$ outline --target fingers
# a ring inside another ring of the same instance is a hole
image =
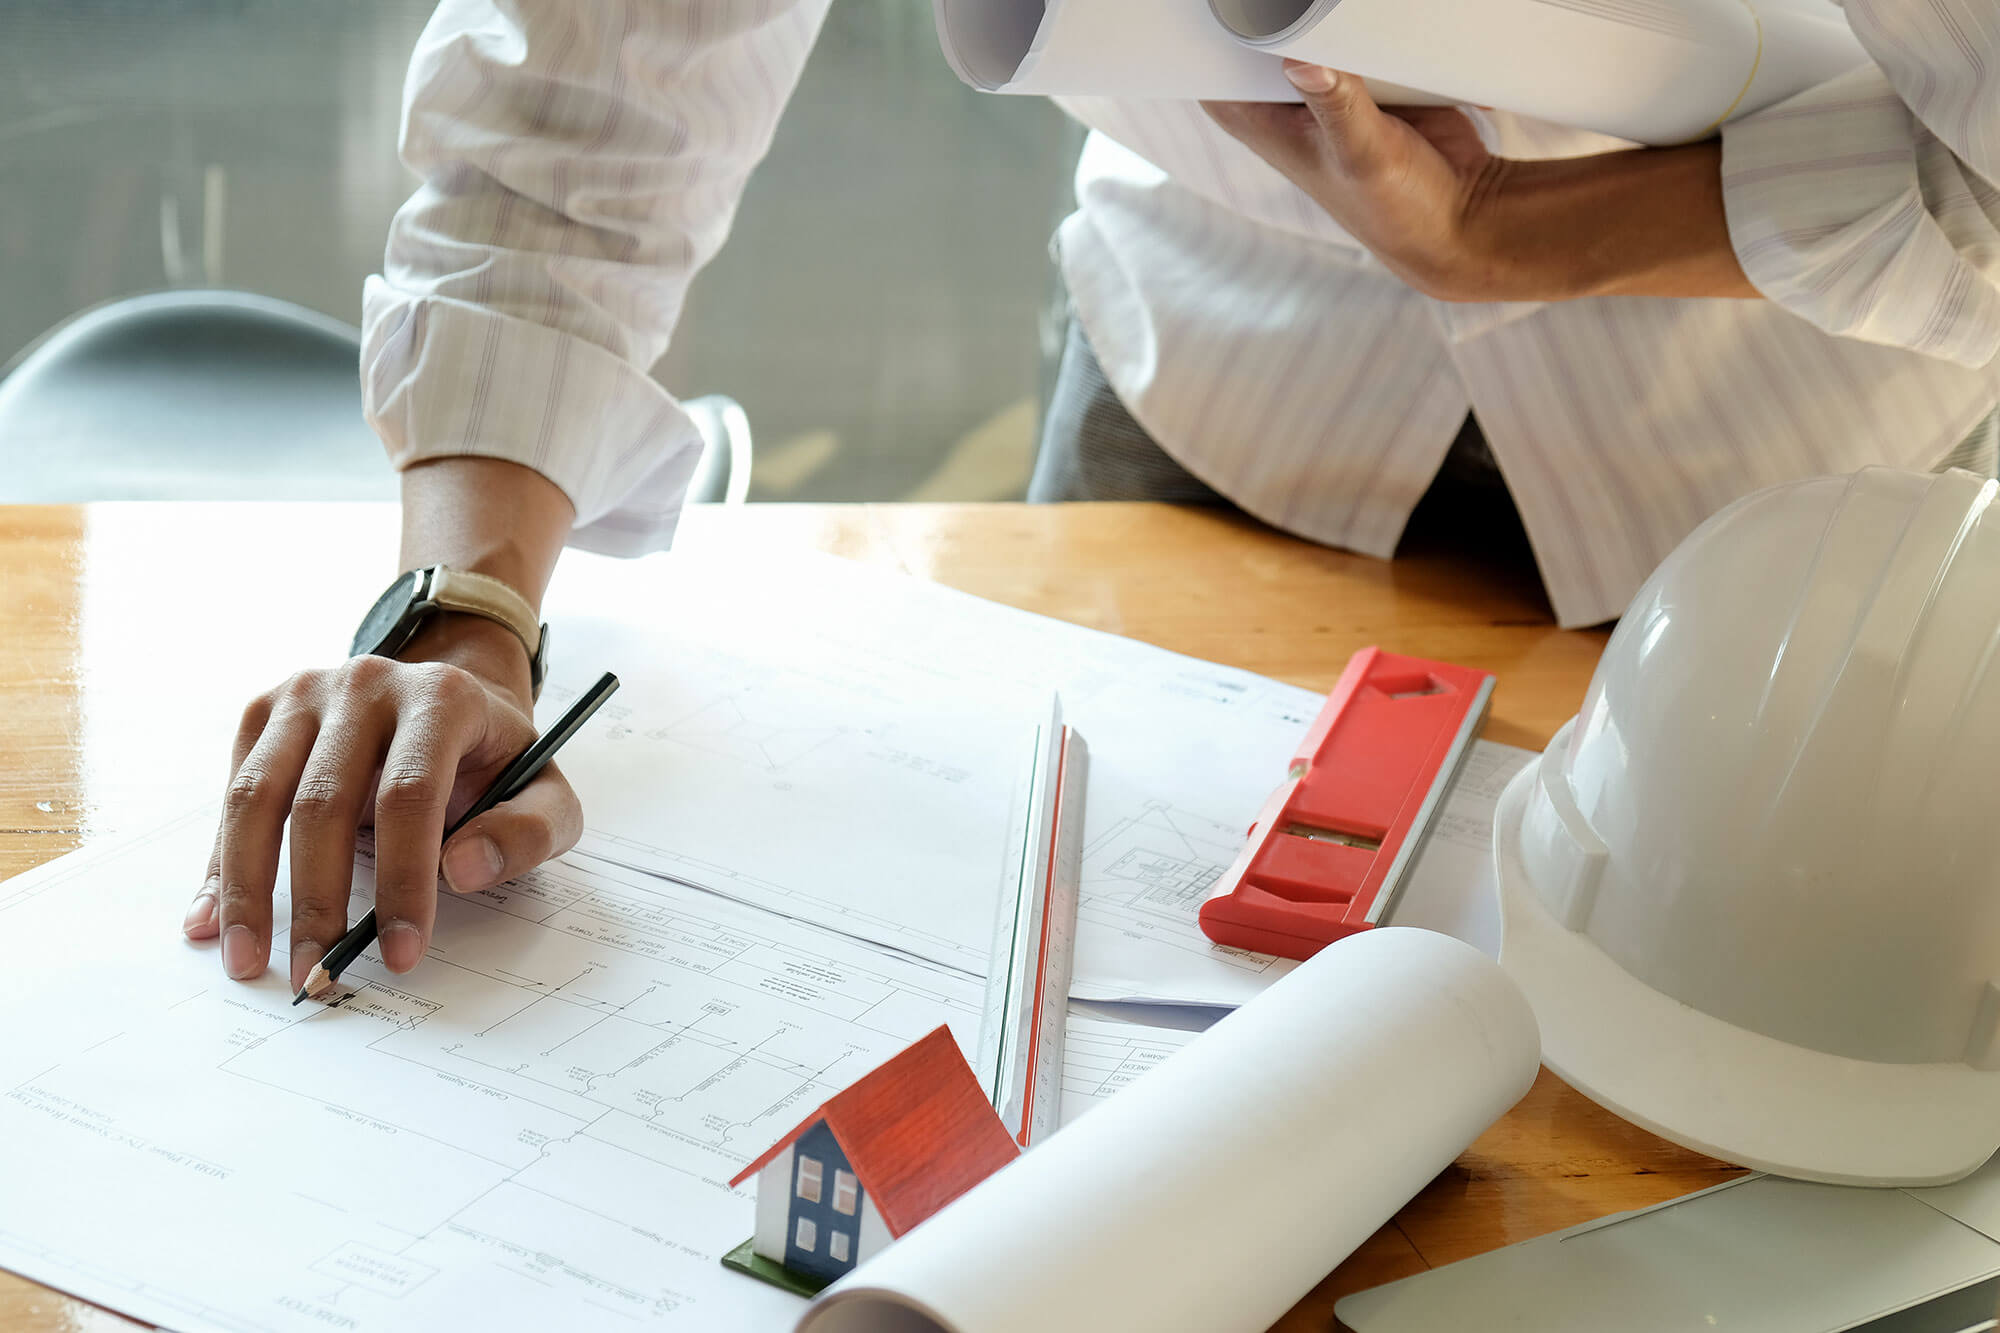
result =
[[[271,898],[286,819],[319,728],[317,711],[292,696],[275,703],[268,721],[232,777],[225,796],[219,872],[219,922],[224,970],[233,979],[248,980],[262,974],[268,960],[271,936]]]
[[[223,826],[219,821],[202,886],[188,907],[182,925],[184,935],[191,940],[205,940],[213,938],[220,932],[219,903],[223,838]]]
[[[476,892],[504,882],[573,847],[583,832],[582,810],[574,791],[552,764],[518,796],[492,809],[461,830],[444,849],[443,870],[448,885],[458,893]]]
[[[1491,156],[1476,124],[1464,111],[1457,107],[1413,106],[1386,109],[1384,114],[1392,115],[1406,123],[1440,152],[1455,170],[1471,171]]]
[[[1296,104],[1245,102],[1203,102],[1203,109],[1219,127],[1282,171],[1291,174],[1305,167],[1315,155],[1312,143],[1315,122],[1309,110]]]
[[[289,957],[290,988],[298,990],[311,969],[346,930],[357,832],[366,814],[376,766],[396,717],[382,701],[350,697],[334,703],[322,725],[292,800],[290,860],[292,899]]]
[[[535,736],[532,720],[467,670],[441,664],[404,664],[360,656],[331,671],[303,672],[246,710],[233,752],[231,782],[204,886],[189,908],[182,927],[191,939],[221,938],[223,966],[231,977],[248,980],[265,971],[272,941],[272,895],[287,822],[291,823],[291,978],[294,989],[347,929],[356,829],[372,816],[377,832],[376,900],[381,956],[391,971],[406,972],[423,959],[434,923],[441,839],[459,780],[493,775]],[[567,783],[551,770],[516,801],[487,815],[459,854],[461,881],[485,888],[573,845],[581,831],[581,811]]]
[[[1343,170],[1356,175],[1364,174],[1380,163],[1383,136],[1388,126],[1388,117],[1376,104],[1360,78],[1311,64],[1288,60],[1284,62],[1285,75],[1302,94],[1305,106],[1323,133],[1323,146]]]
[[[220,820],[202,885],[185,914],[182,929],[188,938],[198,940],[214,938],[220,931],[219,908],[224,837],[227,820]],[[267,724],[273,705],[273,694],[260,696],[245,708],[232,744],[229,774],[232,783]]]
[[[407,972],[423,959],[434,923],[440,847],[453,788],[462,761],[484,737],[490,720],[485,694],[466,672],[438,667],[413,684],[414,707],[407,709],[384,759],[375,808],[376,850],[376,909],[381,957],[391,972]]]
[[[1241,102],[1204,103],[1204,109],[1218,125],[1299,184],[1330,165],[1346,175],[1365,178],[1384,163],[1388,118],[1369,95],[1361,78],[1314,65],[1286,59],[1283,71],[1302,97],[1303,105]]]

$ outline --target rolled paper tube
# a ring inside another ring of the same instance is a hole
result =
[[[1331,945],[1111,1100],[984,1182],[824,1292],[802,1316],[798,1333],[1047,1333],[1060,1329],[1145,1329],[1152,1333],[1264,1330],[1526,1093],[1539,1064],[1538,1029],[1515,983],[1478,950],[1448,937],[1418,929],[1380,927]]]
[[[1650,144],[1680,144],[1869,62],[1839,7],[1828,0],[1332,0],[933,0],[942,47],[961,79],[987,91],[1084,97],[1298,101],[1279,56],[1331,66],[1364,77],[1379,101],[1473,104]]]

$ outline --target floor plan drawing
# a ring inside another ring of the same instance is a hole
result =
[[[1151,913],[1179,925],[1198,909],[1214,881],[1238,851],[1241,839],[1203,817],[1183,814],[1165,802],[1151,801],[1131,816],[1094,835],[1085,852],[1085,875],[1096,890],[1095,902],[1104,907],[1122,907],[1136,913]]]
[[[596,728],[587,728],[567,747],[563,763],[586,808],[589,825],[578,850],[601,861],[662,875],[805,921],[875,941],[975,975],[983,974],[1002,888],[1017,872],[1037,727],[1046,724],[1053,700],[1042,692],[1038,712],[1022,703],[1029,695],[980,696],[977,714],[968,715],[964,693],[883,697],[881,680],[857,681],[858,661],[825,660],[804,671],[765,657],[708,650],[670,654],[672,665],[633,672]],[[541,701],[542,712],[566,706],[577,682],[558,676]]]
[[[822,745],[848,733],[846,728],[826,725],[801,725],[790,720],[761,718],[758,697],[747,692],[722,698],[648,733],[648,739],[672,741],[778,773]]]
[[[428,957],[400,977],[364,953],[333,1003],[290,1004],[285,893],[275,905],[277,969],[252,984],[225,980],[213,944],[189,945],[175,930],[211,848],[214,810],[110,840],[0,885],[0,1266],[175,1330],[398,1333],[476,1327],[483,1333],[634,1327],[757,1333],[791,1328],[799,1299],[724,1269],[718,1259],[752,1233],[755,1200],[724,1183],[818,1103],[940,1024],[975,1050],[999,888],[1019,883],[1037,732],[1060,706],[1090,747],[1073,996],[1214,1011],[1253,1000],[1292,964],[1209,944],[1195,915],[1318,708],[1313,693],[826,558],[771,566],[676,563],[669,578],[606,561],[549,598],[564,663],[539,701],[548,721],[602,668],[617,671],[625,687],[561,757],[590,822],[579,848],[532,874],[478,896],[443,895]],[[1065,1113],[1085,1114],[1192,1040],[1192,1034],[1071,1013],[1063,1065]],[[352,913],[372,901],[372,870],[363,849]],[[674,614],[634,619],[648,597]]]
[[[1204,977],[1198,1003],[1243,1002],[1293,966],[1289,961],[1213,943],[1199,928],[1198,912],[1217,879],[1240,850],[1241,835],[1201,815],[1188,813],[1163,800],[1136,803],[1127,815],[1091,825],[1083,857],[1079,954],[1091,957],[1091,972],[1071,985],[1078,998],[1105,1000],[1147,999],[1145,973],[1158,970],[1160,956],[1179,955],[1178,972]]]
[[[950,966],[982,970],[998,876],[969,849],[995,845],[995,831],[1011,818],[1003,780],[1013,769],[1008,719],[1046,706],[1051,690],[1091,750],[1086,839],[1135,859],[1085,878],[1073,993],[1081,997],[1229,1007],[1249,999],[1290,965],[1208,946],[1194,919],[1206,884],[1231,858],[1323,700],[1313,692],[829,557],[677,568],[670,599],[687,621],[648,627],[642,654],[629,617],[582,618],[559,626],[572,660],[618,667],[627,686],[608,709],[632,708],[630,740],[582,733],[570,762],[592,826],[583,850],[622,864],[654,870],[838,928],[849,927]],[[700,716],[711,744],[741,750],[734,760],[669,739],[673,720]],[[774,754],[751,725],[844,725],[852,730],[808,748],[799,732],[773,732]],[[732,716],[717,700],[783,693],[792,711]]]
[[[812,1106],[941,1023],[968,1049],[976,1039],[981,986],[970,977],[646,876],[557,863],[491,894],[443,899],[435,946],[416,974],[394,978],[364,954],[337,1003],[292,1007],[276,974],[248,987],[224,980],[209,949],[159,949],[162,874],[212,834],[212,815],[59,870],[8,901],[0,922],[18,944],[91,897],[90,918],[115,922],[97,966],[35,975],[32,994],[60,1016],[26,1040],[17,1014],[0,1005],[9,1038],[0,1067],[0,1177],[23,1211],[0,1217],[0,1262],[180,1328],[571,1328],[580,1308],[601,1312],[608,1327],[657,1323],[699,1329],[788,1327],[797,1302],[722,1269],[718,1256],[750,1233],[752,1201],[722,1183]],[[115,1182],[129,1205],[63,1221],[30,1200],[70,1197],[91,1181]],[[171,1216],[186,1239],[119,1237],[119,1226],[145,1227]],[[104,997],[97,968],[124,965],[134,990]],[[29,1235],[18,1218],[50,1216]]]

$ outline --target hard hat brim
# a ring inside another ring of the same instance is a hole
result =
[[[1962,1063],[1894,1064],[1864,1061],[1801,1048],[1719,1020],[1651,988],[1628,973],[1583,931],[1566,930],[1544,906],[1521,856],[1523,821],[1538,792],[1542,765],[1559,763],[1560,743],[1512,778],[1497,805],[1495,851],[1502,938],[1500,964],[1527,993],[1542,1033],[1544,1065],[1583,1094],[1634,1124],[1694,1151],[1785,1176],[1834,1184],[1925,1187],[1958,1181],[1984,1163],[2000,1144],[2000,1073],[1977,1071]]]

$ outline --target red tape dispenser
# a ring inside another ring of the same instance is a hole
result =
[[[1387,910],[1458,767],[1485,718],[1496,679],[1487,672],[1367,648],[1354,655],[1301,745],[1284,782],[1261,809],[1246,846],[1199,910],[1201,929],[1217,944],[1305,960],[1330,942],[1377,924]]]

